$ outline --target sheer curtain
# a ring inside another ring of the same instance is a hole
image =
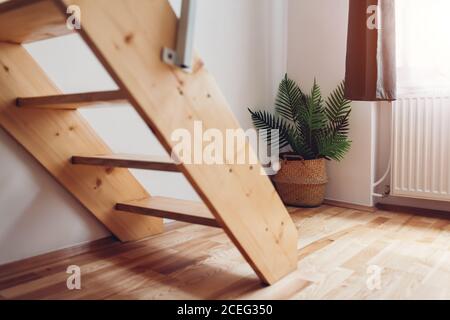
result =
[[[397,64],[397,82],[398,96],[450,96],[450,0],[396,0]]]

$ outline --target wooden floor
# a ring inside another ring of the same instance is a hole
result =
[[[0,299],[414,299],[450,299],[450,220],[399,213],[380,211],[372,213],[327,206],[315,209],[290,209],[300,233],[298,270],[271,287],[264,287],[250,268],[220,229],[171,222],[168,232],[143,241],[124,244],[110,240],[101,241],[88,250],[81,248],[47,255],[0,267]],[[82,267],[81,290],[69,291],[66,286],[66,269],[70,264]],[[376,277],[376,271],[381,271],[380,277]]]

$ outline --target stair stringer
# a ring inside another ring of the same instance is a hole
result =
[[[116,203],[123,201],[137,200],[149,197],[148,193],[131,174],[127,169],[108,169],[90,166],[73,166],[70,161],[73,154],[107,154],[112,152],[84,119],[77,110],[35,109],[18,108],[15,104],[17,97],[27,97],[60,94],[61,92],[54,86],[34,60],[21,45],[15,44],[0,43],[0,126],[32,155],[63,186],[74,196],[116,236],[123,241],[138,240],[163,231],[162,219],[151,217],[139,216],[114,210]]]
[[[84,39],[123,91],[128,95],[128,99],[151,129],[169,154],[175,144],[170,138],[173,131],[180,128],[186,129],[193,133],[194,121],[202,121],[204,130],[211,128],[217,129],[224,133],[226,129],[238,129],[239,125],[215,82],[204,67],[200,58],[195,58],[192,74],[187,74],[174,67],[168,66],[161,61],[161,52],[164,47],[175,48],[177,19],[167,0],[140,1],[128,0],[53,0],[61,5],[62,12],[66,12],[66,6],[77,5],[81,10],[82,16],[80,33]],[[211,212],[264,283],[272,284],[297,268],[297,230],[268,177],[260,174],[261,165],[207,165],[181,164],[180,168]]]

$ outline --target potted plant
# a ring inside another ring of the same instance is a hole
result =
[[[323,101],[320,88],[315,79],[310,94],[305,94],[296,83],[286,75],[281,82],[275,105],[275,115],[265,111],[253,111],[249,109],[254,126],[258,129],[279,129],[279,141],[280,149],[287,149],[286,153],[281,153],[281,168],[276,175],[271,178],[284,203],[288,205],[311,207],[320,206],[324,201],[327,178],[325,160],[332,160],[341,161],[350,148],[352,142],[348,139],[349,119],[351,108],[350,101],[344,98],[344,81]]]

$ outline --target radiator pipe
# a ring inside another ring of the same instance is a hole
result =
[[[388,164],[383,176],[376,181],[372,183],[372,196],[374,197],[383,198],[387,196],[389,196],[389,194],[380,194],[375,192],[374,189],[382,183],[387,177],[391,171],[392,167],[392,138],[393,126],[392,124],[391,127],[391,133],[390,131],[391,137],[391,147],[388,149],[390,150]],[[375,130],[377,140],[375,141],[378,141],[378,133],[379,129],[378,122],[378,109],[380,106],[379,102],[377,105],[376,120],[375,118],[376,123]],[[391,123],[393,124],[393,114],[394,102],[391,102]]]

